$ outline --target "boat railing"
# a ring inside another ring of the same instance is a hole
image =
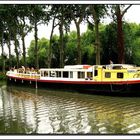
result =
[[[39,73],[34,71],[35,72],[31,72],[31,71],[27,73],[21,72],[19,72],[15,70],[16,71],[11,71],[7,72],[7,75],[9,75],[17,77],[26,78],[39,79],[40,78],[40,74]]]
[[[18,73],[17,76],[20,77],[24,78],[28,78],[37,79],[35,78],[39,79],[40,78],[40,74],[37,74],[37,72],[35,73]]]

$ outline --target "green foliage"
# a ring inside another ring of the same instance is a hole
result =
[[[32,31],[37,23],[37,25],[42,24],[48,24],[51,19],[55,17],[55,22],[54,26],[61,25],[60,21],[63,21],[63,42],[64,60],[65,65],[72,64],[77,64],[78,59],[78,54],[79,50],[81,51],[82,60],[82,64],[95,64],[96,48],[96,37],[94,28],[95,26],[95,21],[93,17],[96,14],[93,14],[96,10],[97,22],[100,22],[104,17],[108,11],[108,7],[112,8],[111,12],[115,10],[116,5],[112,6],[102,5],[56,5],[14,5],[0,5],[0,27],[1,31],[0,36],[0,42],[1,48],[6,46],[8,46],[8,53],[10,54],[9,50],[12,49],[10,45],[11,41],[17,40],[16,55],[19,55],[19,45],[18,43],[21,38],[26,36],[28,32]],[[101,57],[101,64],[108,64],[110,59],[115,63],[117,63],[118,54],[117,41],[117,29],[116,20],[108,25],[99,24],[100,47]],[[128,23],[123,20],[124,45],[125,49],[125,62],[135,64],[140,66],[140,25],[133,23]],[[27,61],[27,65],[35,67],[35,61],[37,55],[38,57],[40,67],[47,67],[47,62],[49,54],[49,40],[44,38],[38,39],[36,32],[36,39],[32,41],[28,49]],[[88,18],[89,27],[87,31],[80,36],[81,40],[81,48],[78,50],[77,47],[77,31],[69,32],[70,26],[71,21],[75,19],[79,25],[85,18]],[[52,60],[51,67],[59,67],[60,61],[60,36],[54,35],[52,39]],[[8,71],[9,66],[16,67],[17,59],[15,54],[12,56],[7,54],[6,58],[2,59],[2,56],[0,59],[0,70],[2,70],[4,63],[5,59],[5,67]],[[24,65],[24,58],[26,51],[22,51],[28,48],[24,47],[25,48],[21,47],[23,56],[19,57],[19,66]],[[124,11],[125,7],[121,5],[121,11]],[[37,50],[35,54],[35,52],[35,45]],[[115,15],[114,11],[111,13]],[[35,42],[37,39],[38,43]]]
[[[117,38],[116,25],[115,23],[111,23],[108,25],[101,25],[99,26],[101,41],[101,64],[108,64],[110,59],[115,63],[117,62],[118,53],[117,44]],[[132,23],[125,23],[124,21],[123,29],[125,38],[124,39],[125,47],[125,51],[126,63],[140,65],[140,55],[139,51],[140,47],[140,25],[139,25]],[[95,40],[95,35],[94,31],[88,30],[86,32],[81,35],[81,39],[82,57],[82,64],[95,64],[95,48],[94,44]],[[76,31],[72,31],[67,35],[64,36],[65,43],[64,44],[64,50],[65,58],[64,56],[65,65],[70,65],[77,64],[77,43],[76,45],[77,40],[77,36]],[[47,60],[48,52],[48,42],[50,42],[46,39],[44,38],[40,40],[39,41],[39,58],[40,66],[47,66],[47,64],[45,60]],[[52,55],[53,53],[52,62],[52,66],[50,67],[59,67],[59,56],[60,58],[59,49],[59,36],[55,35],[54,34],[52,41]],[[29,57],[28,58],[28,64],[34,64],[34,41],[32,41],[28,52]]]
[[[75,64],[76,64],[77,60],[77,35],[75,31],[71,32],[70,33],[68,39],[68,41],[66,45],[67,45],[66,49],[65,50],[65,56],[66,60],[65,58],[65,64],[72,64],[70,65]]]
[[[82,63],[87,64],[95,64],[95,53],[93,43],[95,39],[95,36],[93,32],[89,30],[87,32],[82,34],[81,38],[82,46],[82,54],[83,58]],[[65,65],[72,65],[77,64],[77,43],[76,45],[77,39],[77,35],[75,31],[71,32],[70,33],[70,34],[64,36],[64,46],[65,58],[64,56]],[[46,61],[44,60],[47,60],[48,53],[48,49],[49,43],[47,39],[43,38],[39,40],[38,46],[39,50],[38,51],[40,67],[46,67],[47,65]],[[59,67],[59,60],[60,62],[59,56],[60,58],[59,49],[59,37],[56,35],[54,35],[52,39],[52,55],[53,53],[52,60],[52,66],[50,67]],[[30,67],[31,65],[29,64],[33,64],[32,66],[34,66],[34,59],[35,61],[34,50],[34,41],[32,41],[28,50],[28,63]]]
[[[133,44],[134,46],[131,52],[132,53],[132,57],[133,63],[140,66],[140,50],[139,52],[140,48],[140,37],[136,38],[133,42]]]
[[[82,59],[83,57],[82,63],[85,64],[95,64],[95,48],[94,44],[95,40],[95,33],[93,31],[89,30],[86,31],[88,32],[83,33],[81,37],[82,42],[81,40],[82,48]]]
[[[140,60],[139,62],[140,54],[139,56],[140,42],[140,25],[138,25],[135,23],[128,23],[124,22],[123,25],[124,38],[125,54],[125,62],[129,64],[133,64],[140,65]],[[117,45],[117,39],[116,24],[114,23],[110,23],[112,24],[106,25],[104,30],[101,34],[101,42],[103,51],[102,52],[102,64],[106,64],[109,63],[110,58],[114,63],[117,63],[118,52]]]
[[[102,50],[101,54],[102,56],[101,63],[104,64],[108,64],[109,62],[109,60],[111,60],[115,63],[117,63],[117,56],[118,58],[117,53],[117,35],[116,28],[117,28],[115,23],[111,23],[108,25],[106,25],[104,31],[101,32],[101,44]]]
[[[34,50],[35,42],[36,41],[32,40],[28,49],[28,53],[27,62],[28,66],[30,66],[34,67],[35,66],[34,62],[35,62]]]
[[[40,67],[46,67],[47,64],[46,64],[48,53],[47,55],[48,50],[47,52],[49,44],[49,40],[48,40],[44,38],[43,38],[39,40],[38,43],[38,51],[39,61]],[[33,40],[30,45],[30,46],[28,50],[28,57],[27,62],[28,60],[28,66],[35,67],[35,63],[34,65],[35,59],[35,41]]]
[[[55,35],[52,37],[52,63],[51,67],[59,67],[60,59],[59,46],[60,48],[59,43],[59,36]]]

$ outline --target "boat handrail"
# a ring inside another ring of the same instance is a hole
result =
[[[36,77],[40,77],[40,73],[39,75],[37,72],[23,73],[12,71],[8,71],[6,75],[10,75],[18,77],[30,77],[31,78]]]

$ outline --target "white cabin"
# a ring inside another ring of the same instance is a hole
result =
[[[70,80],[81,80],[79,81],[87,79],[88,81],[88,79],[92,79],[94,75],[94,67],[89,65],[67,65],[69,66],[65,66],[64,68],[50,69],[48,69],[44,68],[40,69],[40,79],[45,79],[43,80],[48,79],[54,79],[52,80],[56,79],[59,80],[57,79],[63,80],[61,79]]]

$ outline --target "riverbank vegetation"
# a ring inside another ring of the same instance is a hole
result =
[[[6,76],[5,73],[1,72],[0,73],[0,80],[1,82],[6,80]],[[1,85],[1,84],[0,83],[0,85]]]
[[[0,5],[0,31],[1,29],[0,38],[1,51],[0,62],[0,68],[5,74],[5,71],[12,67],[18,68],[22,66],[29,67],[33,67],[37,69],[41,67],[63,67],[64,65],[83,64],[108,64],[110,59],[115,63],[126,63],[140,65],[140,25],[135,23],[127,23],[123,18],[124,14],[134,5],[66,5],[33,5]],[[52,23],[51,33],[49,39],[45,38],[39,38],[38,33],[38,26],[42,24],[48,25],[48,24]],[[32,32],[34,33],[34,40],[31,40],[30,46],[25,46],[25,37]],[[87,31],[81,34],[80,25],[83,21],[87,27]],[[73,20],[77,31],[70,31],[70,26]],[[108,18],[106,17],[111,17],[111,22],[108,24],[103,23],[103,19]],[[57,26],[59,31],[59,35],[53,34]],[[14,52],[12,55],[11,50],[14,46]],[[4,51],[6,46],[7,52]]]

